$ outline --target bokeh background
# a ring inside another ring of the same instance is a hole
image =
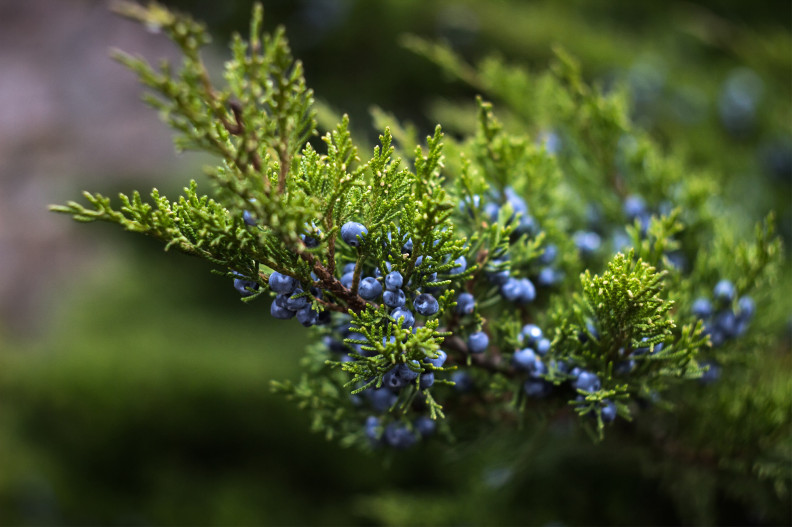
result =
[[[790,523],[789,496],[761,483],[747,491],[682,495],[660,468],[624,443],[596,446],[560,429],[549,435],[525,431],[494,434],[477,445],[430,446],[384,460],[340,447],[308,432],[308,418],[268,389],[270,379],[296,378],[307,335],[297,324],[271,321],[266,302],[244,305],[226,279],[210,274],[208,265],[105,225],[79,225],[46,211],[47,204],[77,199],[82,189],[112,194],[155,186],[173,195],[210,160],[195,154],[174,155],[169,132],[141,102],[135,77],[108,58],[108,48],[117,47],[151,58],[176,57],[168,41],[110,13],[105,2],[85,0],[0,0],[0,523],[31,525],[76,524],[352,524],[367,525],[440,524],[661,524],[698,523],[763,524]],[[626,81],[633,90],[633,118],[662,143],[719,178],[724,199],[736,202],[748,224],[775,210],[788,247],[792,231],[792,10],[791,2],[633,2],[629,1],[265,0],[265,26],[285,25],[295,54],[304,61],[307,80],[322,101],[349,115],[358,134],[374,136],[369,110],[375,104],[427,132],[448,115],[449,103],[473,100],[474,92],[398,44],[405,33],[447,42],[472,61],[494,54],[535,69],[546,69],[558,44],[580,60],[587,79],[605,86]],[[231,31],[246,32],[251,1],[165,1],[207,22],[216,42],[206,60],[220,66]]]

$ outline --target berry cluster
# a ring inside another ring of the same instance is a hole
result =
[[[756,308],[755,303],[750,296],[743,296],[738,299],[735,307],[735,301],[737,294],[736,288],[731,281],[725,279],[718,282],[713,290],[712,298],[702,297],[695,300],[691,308],[693,315],[704,322],[705,331],[709,336],[713,348],[719,347],[728,341],[743,335],[747,331]],[[709,366],[709,370],[705,373],[701,380],[705,383],[713,382],[719,378],[720,368],[716,361],[706,361],[705,365]]]

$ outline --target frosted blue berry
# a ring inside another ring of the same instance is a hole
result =
[[[369,416],[366,420],[364,428],[365,434],[368,439],[374,444],[379,442],[380,423],[378,418],[374,416]]]
[[[366,396],[372,408],[377,412],[385,412],[395,403],[398,397],[394,392],[387,388],[383,387],[378,389],[370,388],[363,392]]]
[[[528,397],[539,398],[547,396],[550,390],[548,383],[541,379],[536,379],[532,378],[525,381],[523,387],[525,392]]]
[[[430,387],[434,384],[435,378],[435,377],[433,372],[421,373],[419,383],[420,389],[426,389]]]
[[[361,297],[367,300],[373,300],[379,297],[382,293],[382,286],[374,277],[366,277],[359,283],[358,293]]]
[[[464,292],[459,294],[456,301],[457,302],[456,311],[458,313],[461,315],[467,315],[472,314],[475,309],[475,300],[473,295],[466,292]]]
[[[306,246],[306,247],[310,248],[314,248],[318,246],[320,241],[316,238],[305,234],[301,234],[300,237]]]
[[[400,318],[403,319],[401,323],[402,328],[412,327],[415,322],[414,316],[411,311],[407,310],[402,307],[395,308],[390,314],[391,317],[398,322]]]
[[[435,358],[425,357],[424,362],[431,364],[436,368],[442,367],[445,362],[447,358],[447,354],[442,350],[437,350],[437,357]]]
[[[541,329],[537,325],[533,324],[525,324],[521,330],[520,334],[527,343],[532,344],[536,343],[543,337],[543,333]]]
[[[518,299],[519,302],[524,303],[529,303],[533,301],[536,297],[536,290],[534,284],[527,278],[522,278],[519,280],[520,288],[520,293]]]
[[[341,228],[341,237],[343,241],[352,247],[358,247],[369,231],[362,224],[355,222],[346,222]]]
[[[250,296],[254,295],[259,288],[259,284],[257,282],[240,278],[234,279],[234,288],[244,297]]]
[[[451,374],[450,380],[454,383],[455,390],[463,393],[471,391],[475,387],[474,382],[471,376],[467,372],[463,371],[456,371]]]
[[[516,351],[513,356],[512,361],[516,369],[524,371],[528,371],[535,367],[534,366],[537,359],[534,349],[529,348],[525,348]]]
[[[695,300],[691,308],[691,311],[693,315],[700,319],[707,319],[712,315],[713,311],[713,307],[711,303],[708,299],[704,298],[699,298]]]
[[[350,289],[351,289],[354,279],[354,272],[347,272],[342,275],[340,282],[345,288]]]
[[[481,353],[485,351],[488,347],[489,343],[489,338],[487,334],[481,331],[471,333],[468,339],[468,348],[471,353]]]
[[[543,264],[548,265],[552,264],[555,260],[557,256],[558,252],[558,247],[554,244],[548,244],[544,249],[544,251],[537,260]]]
[[[415,444],[417,440],[413,432],[408,429],[406,425],[398,422],[393,422],[386,426],[383,437],[386,443],[391,447],[397,449],[405,449],[409,448]]]
[[[543,356],[547,354],[551,347],[551,343],[549,339],[545,338],[541,338],[536,344],[536,351],[538,354]]]
[[[319,312],[315,310],[309,305],[297,311],[296,315],[299,323],[305,327],[309,327],[317,324],[319,316]]]
[[[574,233],[573,238],[575,244],[579,251],[585,256],[589,256],[598,250],[601,244],[601,238],[597,233],[588,231],[578,231]]]
[[[431,316],[438,312],[439,308],[439,303],[435,297],[428,293],[422,293],[416,297],[413,303],[414,308],[420,315],[427,316]]]
[[[302,289],[298,287],[293,292],[292,296],[289,297],[286,302],[286,307],[293,311],[297,311],[309,305],[310,303],[308,296],[297,296],[303,293]]]
[[[702,375],[699,380],[703,384],[710,384],[716,381],[720,378],[721,372],[720,366],[713,361],[705,361],[701,363],[702,368],[708,368]]]
[[[512,302],[517,301],[521,297],[522,293],[522,286],[520,280],[511,276],[507,281],[502,284],[500,288],[500,291],[503,297]]]
[[[457,275],[462,273],[466,270],[467,266],[467,262],[465,256],[461,256],[455,260],[454,259],[454,264],[456,264],[456,267],[452,268],[449,272],[450,275]]]
[[[540,286],[547,287],[555,285],[560,282],[561,274],[553,268],[549,266],[541,268],[536,278],[537,282]]]
[[[382,276],[383,274],[380,268],[376,267],[374,271],[374,275],[376,279]],[[392,265],[391,263],[386,261],[384,265],[386,269],[386,274],[391,272]]]
[[[343,265],[342,270],[342,274],[353,273],[355,269],[356,265],[356,262],[350,262]]]
[[[414,371],[409,365],[405,364],[401,364],[397,366],[397,372],[399,376],[407,382],[411,382],[415,380],[418,376],[419,372]],[[419,367],[419,364],[416,360],[410,361],[414,367]]]
[[[435,431],[436,425],[434,420],[427,416],[419,416],[414,422],[414,427],[419,433],[422,437],[426,437],[432,435]]]
[[[584,370],[579,373],[574,383],[574,387],[576,390],[580,390],[588,392],[593,392],[599,390],[601,387],[601,383],[597,375],[593,373]]]
[[[755,312],[755,303],[751,297],[747,296],[744,296],[739,299],[738,303],[739,315],[740,319],[745,320],[750,320],[753,316]]]
[[[270,311],[272,316],[277,319],[286,320],[291,318],[295,316],[295,311],[287,309],[285,305],[285,295],[278,295],[271,305]],[[282,298],[279,302],[278,297]]]
[[[402,247],[402,253],[405,254],[411,254],[413,250],[413,242],[411,238],[409,238],[404,244]]]
[[[631,222],[635,219],[647,214],[646,202],[639,196],[633,195],[627,197],[623,205],[623,212],[630,222]]]
[[[385,276],[385,286],[387,290],[391,291],[395,291],[401,288],[403,284],[403,277],[400,272],[394,271]]]
[[[399,289],[395,291],[385,291],[382,296],[383,302],[386,306],[390,307],[395,308],[403,307],[406,302],[406,297],[403,290]]]
[[[715,300],[719,302],[726,303],[731,302],[734,298],[736,294],[735,288],[732,282],[724,279],[718,282],[715,287],[713,291],[713,296]]]
[[[489,202],[484,205],[483,212],[484,216],[488,218],[492,223],[497,222],[500,210],[499,205],[493,202]]]
[[[605,399],[607,400],[603,400],[604,405],[600,411],[601,418],[604,423],[610,423],[614,421],[616,417],[617,413],[616,405],[612,401]]]
[[[393,367],[387,372],[383,376],[382,381],[384,386],[392,390],[396,390],[400,389],[407,384],[407,380],[400,376],[397,367]]]
[[[255,218],[251,212],[247,210],[243,211],[243,222],[249,226],[253,226],[257,225],[257,222]]]
[[[269,286],[272,291],[283,294],[290,294],[295,288],[298,282],[293,278],[275,271],[269,276]]]

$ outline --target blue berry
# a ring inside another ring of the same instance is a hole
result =
[[[515,367],[516,368],[523,371],[530,371],[534,366],[537,359],[534,349],[529,348],[525,348],[519,350],[514,353],[512,360]]]
[[[574,383],[574,387],[576,390],[580,390],[588,392],[593,392],[599,390],[601,387],[601,382],[596,374],[584,370],[579,373]]]
[[[713,361],[705,361],[701,363],[701,367],[708,367],[707,371],[703,373],[699,380],[703,384],[710,384],[716,381],[720,378],[721,372],[720,366]]]
[[[728,303],[732,301],[736,295],[736,291],[734,286],[732,282],[724,279],[718,282],[715,287],[713,291],[713,296],[717,302]]]
[[[306,246],[306,247],[310,248],[314,248],[318,246],[319,245],[319,241],[318,239],[311,236],[305,234],[301,234],[300,237]]]
[[[393,271],[388,274],[385,278],[385,286],[387,290],[391,291],[395,291],[401,288],[403,284],[403,277],[399,271]]]
[[[583,256],[589,256],[598,250],[601,244],[601,238],[596,232],[578,231],[573,234],[574,243]]]
[[[257,282],[240,278],[236,278],[238,279],[234,279],[234,287],[241,295],[245,297],[254,295],[259,288],[259,284]]]
[[[452,268],[449,272],[450,275],[457,275],[462,273],[466,270],[467,266],[467,262],[465,256],[461,256],[454,261],[457,267]]]
[[[426,437],[432,435],[435,431],[436,425],[434,420],[427,416],[419,416],[414,422],[414,426],[421,436]]]
[[[489,338],[487,334],[481,331],[471,333],[468,339],[468,348],[471,353],[481,353],[485,351],[488,347],[489,343]]]
[[[255,218],[251,212],[247,210],[243,211],[243,222],[249,226],[253,226],[257,225],[257,222]]]
[[[295,316],[295,311],[287,309],[285,305],[285,295],[278,295],[271,305],[270,311],[272,316],[277,319],[286,320],[291,318]],[[278,298],[282,298],[279,302]]]
[[[405,449],[409,448],[415,444],[417,440],[414,434],[408,429],[406,425],[397,422],[393,422],[386,426],[383,437],[385,441],[390,447],[398,449]]]
[[[361,297],[367,300],[374,300],[382,294],[382,286],[374,277],[366,277],[359,283],[358,293]]]
[[[602,400],[604,404],[600,411],[601,418],[604,423],[609,423],[614,421],[616,417],[617,413],[616,405],[612,401],[605,399],[607,400]]]
[[[347,289],[351,289],[354,279],[354,272],[347,272],[342,275],[342,276],[340,280],[341,284]]]
[[[293,311],[297,311],[309,305],[310,303],[308,296],[297,296],[303,293],[302,289],[298,287],[294,291],[292,295],[287,299],[286,304],[287,308]]]
[[[501,285],[500,291],[503,297],[512,302],[517,301],[522,295],[522,285],[519,279],[510,276],[506,282]]]
[[[552,264],[556,258],[558,253],[558,247],[554,244],[549,244],[545,247],[543,252],[538,259],[539,262],[543,264],[548,265]]]
[[[269,286],[272,291],[283,294],[291,294],[297,285],[297,281],[293,278],[275,271],[269,276]]]
[[[538,284],[544,287],[549,287],[555,285],[560,282],[561,274],[553,268],[549,266],[541,268],[538,275],[536,279]]]
[[[341,228],[341,237],[343,241],[352,247],[359,247],[360,243],[364,239],[368,232],[366,228],[362,224],[355,222],[346,222]]]
[[[405,254],[411,254],[413,250],[413,242],[411,238],[409,238],[404,244],[402,247],[402,253]]]
[[[647,210],[644,200],[639,196],[634,195],[627,197],[623,205],[623,211],[625,215],[631,223],[635,219],[646,214]]]
[[[536,344],[536,351],[539,355],[543,356],[547,354],[551,347],[551,343],[549,339],[545,338],[541,338]]]
[[[427,373],[421,373],[419,383],[421,389],[426,389],[432,386],[435,380],[434,372],[429,372]]]
[[[738,300],[739,315],[740,319],[745,320],[749,320],[753,317],[756,308],[755,303],[751,297],[747,296],[743,296]]]
[[[521,330],[520,335],[529,343],[536,343],[543,337],[543,333],[541,329],[537,325],[533,324],[525,324]]]
[[[435,358],[425,357],[424,362],[431,364],[436,368],[442,367],[445,362],[447,358],[447,354],[442,350],[437,350],[437,357]]]
[[[451,374],[450,380],[454,383],[455,390],[463,393],[471,391],[474,387],[474,382],[471,376],[467,372],[463,371],[456,371]]]
[[[297,319],[299,323],[306,327],[309,327],[317,324],[319,315],[319,312],[315,310],[310,306],[308,306],[301,309],[296,312]]]
[[[374,275],[376,279],[382,276],[383,274],[380,268],[376,267],[374,271]],[[392,268],[392,264],[391,263],[386,261],[384,263],[386,270],[387,273],[390,273]]]
[[[397,368],[398,375],[407,382],[411,382],[417,378],[420,373],[415,371],[406,364],[399,364]],[[410,362],[416,367],[419,367],[419,363],[414,360]]]
[[[480,207],[481,197],[478,195],[471,196],[466,196],[459,204],[459,212],[467,212],[472,218],[474,215],[474,211]]]
[[[713,307],[711,303],[708,299],[704,298],[699,298],[695,300],[691,308],[691,311],[693,315],[700,319],[707,319],[712,315],[713,311]]]
[[[386,306],[390,307],[395,308],[403,307],[406,303],[406,297],[403,290],[399,289],[395,291],[385,291],[382,296],[383,302]]]
[[[401,389],[408,381],[401,376],[397,367],[393,367],[387,372],[383,376],[383,386],[395,390]]]
[[[345,274],[354,272],[354,271],[356,267],[356,262],[349,262],[344,265],[342,269],[342,275]]]
[[[415,322],[414,316],[411,311],[407,310],[402,307],[398,307],[391,312],[390,316],[395,319],[397,323],[401,317],[403,319],[401,325],[402,328],[412,327]]]
[[[427,316],[431,316],[438,312],[439,308],[439,304],[436,298],[430,294],[426,293],[422,293],[416,297],[413,303],[414,308],[420,315]]]
[[[519,280],[520,286],[520,294],[518,300],[522,303],[530,303],[535,299],[536,295],[536,291],[535,287],[531,281],[527,278],[522,278]]]
[[[527,396],[537,398],[545,397],[549,393],[550,389],[549,385],[544,380],[540,379],[529,379],[524,382],[523,388]]]
[[[475,300],[472,294],[466,292],[462,292],[457,298],[457,304],[456,309],[457,313],[463,315],[467,315],[472,314],[475,309]]]
[[[636,361],[632,359],[628,359],[630,360],[621,361],[616,364],[614,368],[614,373],[618,375],[626,375],[630,373],[635,369],[636,365]]]
[[[498,219],[500,208],[495,202],[489,202],[485,204],[483,211],[484,216],[490,219],[491,222],[495,223]]]
[[[369,388],[363,392],[367,397],[372,408],[377,412],[381,413],[386,411],[397,401],[397,395],[388,388],[383,387],[378,389],[374,388]]]
[[[378,418],[374,416],[369,416],[366,420],[364,428],[365,434],[368,439],[374,444],[378,444],[380,437],[380,423]]]

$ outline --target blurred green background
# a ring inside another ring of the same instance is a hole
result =
[[[295,322],[275,322],[268,315],[268,302],[243,304],[227,280],[210,274],[208,265],[103,225],[78,226],[44,211],[46,203],[75,199],[83,188],[110,193],[155,185],[173,195],[210,160],[189,154],[178,159],[167,153],[168,137],[153,115],[143,118],[133,77],[105,58],[109,44],[153,57],[173,52],[156,36],[107,14],[105,3],[37,0],[25,5],[0,5],[1,42],[7,71],[26,73],[37,64],[60,79],[44,96],[0,81],[0,99],[46,109],[27,140],[0,149],[0,292],[0,523],[32,525],[73,524],[353,524],[357,525],[452,524],[774,524],[791,522],[788,490],[778,495],[770,483],[718,482],[705,470],[669,475],[656,455],[631,446],[629,430],[597,447],[563,421],[536,429],[493,434],[475,445],[432,445],[386,458],[345,450],[308,432],[308,417],[269,390],[269,380],[299,377],[299,358],[309,335]],[[428,132],[450,102],[469,102],[476,93],[398,45],[404,32],[447,41],[470,61],[494,54],[538,70],[550,64],[553,45],[561,45],[580,60],[587,79],[605,86],[628,81],[634,92],[634,118],[666,146],[721,179],[724,198],[739,203],[747,225],[776,209],[787,245],[792,232],[792,6],[789,2],[697,2],[554,1],[283,0],[264,2],[267,27],[282,23],[318,97],[339,111],[349,113],[357,133],[374,136],[368,111],[375,104]],[[215,38],[218,65],[231,31],[246,31],[251,2],[166,1],[207,22]],[[21,40],[24,33],[43,34],[64,49],[31,49]],[[675,477],[689,478],[680,488],[702,488],[700,496],[677,492]],[[30,115],[16,128],[0,131],[11,138],[32,126]],[[29,59],[36,51],[51,62]]]

